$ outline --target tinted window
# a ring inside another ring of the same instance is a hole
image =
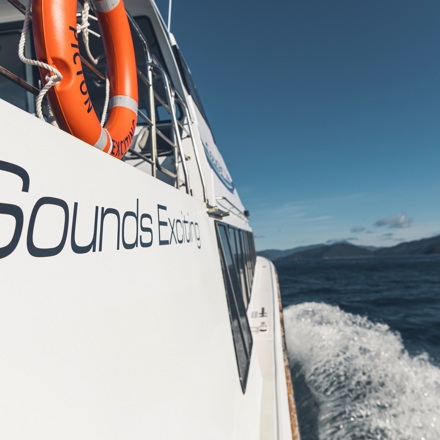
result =
[[[173,51],[179,70],[185,88],[187,92],[193,99],[200,112],[208,125],[209,125],[209,122],[201,100],[196,86],[193,81],[191,73],[179,49],[175,46],[173,46]]]
[[[227,243],[227,237],[222,227],[219,228],[220,242],[227,244],[224,246],[220,244],[220,253],[224,280],[227,297],[230,318],[232,334],[237,361],[240,382],[243,390],[245,391],[250,360],[250,348],[246,342],[243,331],[243,316],[240,316],[239,307],[237,304],[235,290],[233,286],[233,282],[231,276],[230,266],[228,264],[228,258],[223,251],[223,248],[228,246]],[[250,326],[245,324],[245,328]],[[243,308],[241,310],[243,313]]]
[[[138,24],[148,43],[148,49],[152,58],[156,58],[160,65],[165,69],[168,76],[169,76],[169,72],[167,70],[165,60],[163,55],[151,21],[148,17],[144,16],[139,16],[135,18]]]
[[[242,284],[243,294],[244,300],[247,307],[250,297],[250,291],[249,286],[248,273],[246,267],[246,263],[245,254],[243,246],[243,242],[242,238],[243,232],[239,231],[240,230],[235,230],[237,246],[238,253],[237,258],[240,274]]]
[[[252,337],[246,311],[246,307],[250,294],[248,287],[249,284],[246,275],[246,263],[244,260],[246,256],[242,249],[242,239],[243,235],[248,233],[218,222],[217,229],[219,248],[222,265],[223,274],[229,309],[230,318],[240,380],[243,391],[245,391],[252,347]]]
[[[25,78],[25,66],[18,57],[18,45],[20,37],[20,31],[0,31],[0,55],[1,65],[13,73],[21,78]],[[26,93],[24,89],[8,79],[0,75],[0,97],[14,105],[24,110],[28,110]]]

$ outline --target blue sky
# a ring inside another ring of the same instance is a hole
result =
[[[436,0],[315,0],[232,1],[210,2],[199,0],[173,0],[172,29],[192,71],[217,141],[243,202],[250,211],[258,249],[291,247],[347,239],[356,244],[391,246],[399,242],[440,234],[440,2]],[[166,13],[168,2],[160,0],[157,5]]]

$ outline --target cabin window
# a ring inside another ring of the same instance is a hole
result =
[[[245,263],[247,275],[248,283],[249,281],[249,286],[252,286],[253,279],[256,260],[256,253],[253,236],[250,232],[243,232],[242,237],[243,242],[246,255],[245,259]],[[251,292],[249,290],[249,299]]]
[[[135,17],[138,24],[147,41],[150,54],[164,70],[169,79],[170,77],[160,47],[151,22],[147,16]],[[162,76],[155,70],[153,74],[153,81],[155,92],[158,98],[155,102],[155,107],[156,119],[158,124],[164,123],[167,126],[164,128],[170,130],[171,117],[169,111],[159,102],[161,101],[168,106],[168,99],[166,95],[164,80]],[[97,114],[101,115],[103,110],[105,99],[105,80],[99,79],[88,69],[84,69],[88,90],[93,102],[94,108]],[[98,59],[97,69],[105,76],[107,67],[102,38],[96,38],[92,36],[90,39],[90,50],[94,57]],[[147,77],[147,60],[142,43],[133,30],[132,31],[137,68]],[[149,87],[141,81],[138,81],[139,93],[139,109],[151,118],[149,107]],[[90,29],[100,34],[99,24],[94,20],[90,22]],[[86,54],[83,39],[79,37],[80,51],[82,54]],[[177,108],[177,117],[179,120],[182,116],[181,108]],[[145,124],[144,119],[138,118],[138,124]]]
[[[148,48],[151,56],[156,59],[159,63],[165,70],[169,78],[170,76],[167,69],[164,57],[160,47],[159,42],[155,33],[151,20],[146,16],[137,16],[136,21],[145,37],[148,43]]]
[[[242,292],[244,300],[247,307],[250,299],[250,286],[247,274],[246,263],[246,259],[243,244],[242,232],[235,230],[235,237],[237,245],[237,267],[239,268],[240,276],[242,287]]]
[[[188,66],[186,63],[184,58],[177,46],[173,46],[173,51],[177,64],[184,86],[188,94],[191,96],[200,112],[208,125],[209,125],[209,122],[201,100],[196,86],[192,78],[192,76]]]
[[[166,63],[151,21],[147,16],[137,16],[136,21],[148,44],[148,48],[150,55],[164,70],[171,82],[171,77],[167,68]],[[168,104],[167,99],[164,80],[157,70],[153,70],[153,79],[155,92],[161,101]],[[146,57],[143,46],[138,38],[134,38],[134,41],[137,64],[141,71],[146,75],[147,70]],[[171,116],[168,109],[158,101],[156,104],[156,119],[158,124],[166,124],[170,125],[171,121]],[[139,108],[143,110],[148,114],[148,101],[149,91],[147,86],[143,83],[139,81]],[[181,119],[183,115],[181,110],[177,105],[177,119]],[[143,123],[141,118],[139,123]]]
[[[245,259],[252,258],[250,254],[243,252],[242,240],[248,240],[251,235],[247,232],[239,230],[223,223],[217,222],[217,234],[223,274],[228,303],[231,326],[240,381],[243,392],[245,392],[250,362],[252,347],[252,336],[247,316],[246,309],[250,296],[250,288],[251,284],[246,274],[246,263]],[[255,266],[255,261],[250,264]]]
[[[229,236],[236,269],[240,284],[240,289],[246,309],[249,301],[247,283],[244,276],[244,265],[243,258],[240,241],[240,231],[234,228],[229,228]]]
[[[20,30],[0,30],[0,54],[1,66],[7,69],[21,78],[26,78],[26,66],[22,63],[18,57],[18,45],[20,37]],[[24,110],[28,111],[28,103],[25,89],[0,74],[0,97],[6,101]],[[23,24],[19,24],[20,28]]]

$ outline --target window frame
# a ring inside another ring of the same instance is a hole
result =
[[[209,121],[198,91],[197,87],[194,82],[191,72],[178,46],[173,44],[172,49],[176,62],[179,71],[184,87],[187,92],[192,98],[196,106],[202,115],[209,128],[210,126]]]
[[[235,228],[223,222],[215,221],[219,253],[230,320],[232,336],[236,358],[237,366],[242,392],[245,393],[249,371],[253,345],[253,341],[252,334],[247,314],[248,304],[249,306],[251,284],[247,276],[247,267],[255,267],[255,261],[246,262],[244,259],[252,258],[251,254],[243,252],[243,248],[241,242],[253,235],[246,231]]]

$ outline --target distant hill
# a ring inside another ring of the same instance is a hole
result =
[[[402,243],[395,246],[384,248],[378,248],[362,246],[357,246],[347,242],[343,242],[331,244],[313,245],[284,250],[275,250],[275,249],[260,251],[256,253],[280,264],[287,264],[292,261],[306,259],[356,258],[382,256],[426,255],[440,254],[440,235],[434,237]]]
[[[286,257],[292,254],[304,251],[311,249],[317,248],[323,246],[320,244],[316,244],[314,245],[303,246],[299,247],[290,249],[282,250],[270,249],[257,252],[257,255],[259,255],[267,258],[273,261],[282,258]]]
[[[276,260],[277,264],[283,264],[291,262],[291,261],[309,259],[321,259],[344,258],[349,258],[372,257],[373,253],[367,249],[345,242],[323,245],[309,249],[293,253],[285,257]]]
[[[382,248],[376,251],[375,250],[375,255],[381,256],[408,255],[423,255],[440,254],[440,236],[433,237],[409,242],[405,242],[392,247]]]
[[[273,261],[291,254],[293,250],[294,249],[281,250],[271,249],[267,249],[269,250],[258,251],[257,254],[258,255],[262,256],[269,259],[269,260]]]

